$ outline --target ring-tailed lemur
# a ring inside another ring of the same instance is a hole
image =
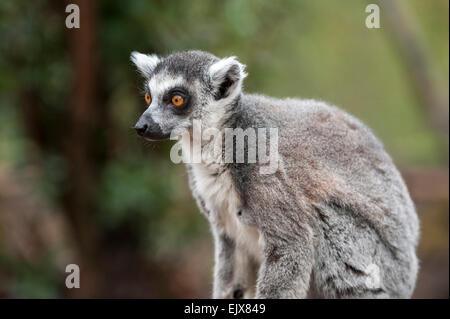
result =
[[[190,187],[201,211],[210,221],[215,244],[215,262],[213,298],[254,297],[261,298],[303,298],[307,297],[342,298],[409,298],[414,289],[418,267],[418,261],[415,253],[419,235],[419,223],[413,203],[401,176],[380,142],[365,125],[352,116],[333,106],[315,100],[279,99],[243,93],[242,84],[245,77],[244,66],[233,57],[220,59],[206,52],[189,51],[172,54],[164,58],[132,52],[131,59],[145,78],[145,97],[147,108],[135,126],[139,135],[150,140],[166,139],[174,132],[185,130],[192,131],[193,120],[201,120],[201,127],[212,127],[221,131],[227,128],[278,128],[278,145],[279,166],[274,174],[261,174],[258,163],[222,163],[215,165],[201,162],[187,164]],[[211,153],[211,143],[202,140],[199,151]],[[180,142],[183,152],[190,146]]]

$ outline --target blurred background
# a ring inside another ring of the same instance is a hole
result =
[[[418,250],[421,266],[414,298],[448,298],[449,290],[449,174],[448,169],[449,1],[400,0],[384,2],[358,0],[342,1],[323,0],[287,1],[258,0],[164,1],[133,0],[25,1],[1,0],[0,8],[0,298],[150,297],[155,298],[209,297],[212,285],[213,248],[208,224],[199,213],[189,191],[184,167],[170,162],[169,152],[172,142],[144,143],[132,128],[146,106],[141,95],[142,80],[129,60],[132,50],[164,55],[177,50],[202,49],[220,56],[236,55],[247,67],[246,90],[279,97],[292,96],[321,99],[339,106],[360,118],[380,137],[404,176],[416,205],[421,222],[422,234]],[[72,263],[79,264],[81,271],[81,289],[65,288],[65,266]],[[81,14],[81,29],[67,29],[65,8],[68,3],[78,3]],[[365,7],[370,3],[380,3],[381,29],[367,29]]]

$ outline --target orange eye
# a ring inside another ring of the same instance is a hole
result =
[[[183,97],[179,96],[180,95],[176,95],[172,97],[172,104],[177,107],[179,107],[183,105],[184,101]]]
[[[152,100],[150,95],[151,94],[147,93],[145,95],[145,100],[147,104],[150,104]]]

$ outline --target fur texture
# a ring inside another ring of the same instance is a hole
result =
[[[413,292],[418,269],[418,261],[415,253],[419,235],[419,223],[412,200],[398,171],[381,143],[363,123],[338,108],[319,101],[294,99],[276,99],[242,92],[242,82],[246,75],[243,65],[234,58],[219,59],[211,54],[199,51],[190,51],[170,55],[164,58],[133,53],[133,60],[143,75],[153,100],[138,124],[150,116],[165,134],[180,132],[184,129],[192,130],[192,120],[201,120],[204,127],[213,127],[222,131],[226,128],[279,128],[279,168],[274,174],[261,175],[258,163],[187,164],[190,187],[201,211],[210,222],[215,244],[214,298],[250,297],[265,298],[409,298]],[[181,111],[173,109],[163,98],[166,91],[181,86],[189,93],[189,104]],[[202,152],[212,152],[211,143],[202,140]],[[190,145],[181,145],[186,151]]]

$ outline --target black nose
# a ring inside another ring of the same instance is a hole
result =
[[[144,136],[145,133],[148,127],[148,125],[146,124],[140,124],[142,125],[137,124],[135,127],[135,129],[138,134],[138,135],[143,136]]]

